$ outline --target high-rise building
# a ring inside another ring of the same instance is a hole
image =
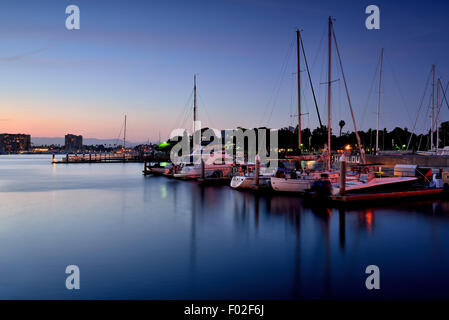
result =
[[[31,136],[26,134],[11,134],[5,133],[0,135],[0,152],[5,153],[11,153],[30,150],[31,144]]]
[[[81,135],[78,135],[69,134],[65,135],[65,150],[69,152],[78,152],[82,151],[83,147],[83,139]]]

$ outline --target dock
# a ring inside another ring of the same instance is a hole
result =
[[[448,195],[447,191],[442,188],[421,188],[423,189],[406,190],[394,191],[382,192],[362,193],[358,194],[336,195],[331,196],[330,199],[333,202],[341,204],[343,203],[347,203],[379,201],[383,201],[403,199],[428,198],[436,198]]]
[[[72,155],[66,154],[63,158],[57,159],[53,153],[52,162],[54,164],[70,164],[93,163],[133,163],[158,162],[167,161],[166,157],[158,157],[136,154],[105,153],[91,153],[93,154]]]

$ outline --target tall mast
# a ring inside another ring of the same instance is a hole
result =
[[[435,88],[434,90],[435,84],[435,65],[432,65],[432,103],[431,122],[431,127],[430,146],[430,150],[433,150],[434,143],[433,142],[434,122],[434,100]]]
[[[194,110],[193,129],[194,133],[196,129],[197,115],[197,103],[196,98],[197,100],[196,93],[196,74],[194,74]]]
[[[347,98],[353,123],[354,127],[355,134],[357,139],[358,146],[360,151],[361,160],[362,164],[366,164],[365,153],[363,148],[362,148],[360,136],[358,132],[357,125],[356,123],[354,114],[350,97],[346,79],[343,68],[343,66],[339,49],[336,39],[335,32],[333,32],[333,35],[339,63],[344,83]]]
[[[332,32],[332,20],[330,16],[329,15],[329,20],[328,41],[328,48],[329,50],[328,54],[329,58],[328,65],[328,169],[332,168],[331,167],[331,54],[332,36],[331,38]]]
[[[300,73],[300,33],[298,29],[296,30],[297,42],[297,70],[298,100],[298,147],[301,152],[301,95],[300,88],[301,90]]]
[[[315,93],[313,85],[311,78],[310,71],[308,65],[307,58],[306,56],[302,38],[301,35],[302,34],[299,34],[300,44],[300,46],[302,50],[303,55],[306,68],[310,85],[311,87],[312,92],[314,101],[320,126],[321,129],[322,125],[323,127],[319,111]]]
[[[124,152],[126,149],[126,128],[127,118],[125,114],[124,125],[124,135],[123,139],[124,145]]]
[[[381,86],[382,74],[383,56],[384,48],[381,49],[380,64],[379,83],[378,93],[378,97],[377,116],[377,123],[376,142],[376,150],[375,154],[377,155],[379,151],[379,126],[380,110],[380,106]]]
[[[440,112],[440,78],[438,78],[437,83],[437,106],[436,125],[436,150],[438,150],[439,144],[439,130]]]

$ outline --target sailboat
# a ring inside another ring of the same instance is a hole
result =
[[[211,177],[214,178],[231,178],[232,175],[233,159],[227,155],[224,151],[218,152],[211,154],[211,150],[206,146],[202,148],[200,140],[196,146],[191,155],[189,155],[179,164],[173,167],[172,174],[174,178],[185,179],[194,179]],[[193,122],[193,135],[195,138],[195,133],[201,130],[200,123],[197,119],[197,96],[196,75],[194,75],[194,85]],[[200,159],[200,163],[194,163],[189,160],[194,159]],[[204,160],[207,154],[207,161]]]
[[[274,175],[276,168],[268,168],[260,165],[260,158],[257,154],[255,163],[251,163],[239,164],[234,167],[233,172],[233,176],[230,184],[231,188],[236,189],[249,189],[253,190],[270,189],[271,187],[270,179]]]
[[[319,157],[318,160],[323,160],[327,163],[326,167],[316,171],[312,169],[306,169],[299,171],[293,171],[289,173],[280,172],[278,173],[270,179],[272,188],[277,191],[284,192],[292,192],[303,193],[310,189],[313,183],[317,181],[326,180],[333,182],[338,181],[339,173],[338,171],[332,170],[331,163],[331,43],[332,21],[329,16],[329,42],[328,87],[328,141],[327,150],[325,158]],[[314,99],[320,125],[322,126],[321,120],[318,109],[309,70],[302,40],[299,29],[297,32],[297,57],[298,91],[298,131],[299,149],[301,149],[301,105],[300,82],[300,48],[301,46]]]
[[[331,188],[331,194],[335,195],[340,194],[347,194],[363,192],[380,191],[382,190],[409,186],[417,182],[418,178],[415,176],[377,177],[374,171],[376,165],[367,165],[364,156],[364,152],[360,145],[360,141],[357,134],[362,162],[362,164],[358,166],[353,166],[349,172],[346,172],[346,159],[344,153],[340,159],[340,164],[342,172],[341,177],[341,181],[332,183]],[[383,49],[382,48],[380,60],[381,66],[379,76],[379,92],[377,110],[377,136],[379,129],[380,99],[380,91],[382,72]],[[336,40],[335,33],[334,38],[336,45],[337,52],[347,95],[349,105],[351,109],[351,114],[353,114],[345,76],[341,59]],[[376,154],[379,150],[378,143],[378,135],[376,141]],[[356,134],[357,130],[355,126]]]

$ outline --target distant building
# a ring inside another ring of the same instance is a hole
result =
[[[12,153],[30,150],[31,144],[31,136],[26,134],[9,134],[5,133],[0,135],[0,152],[5,153]]]
[[[72,152],[77,152],[82,151],[83,147],[83,139],[81,135],[77,136],[78,135],[68,134],[66,135],[65,136],[65,151]]]

